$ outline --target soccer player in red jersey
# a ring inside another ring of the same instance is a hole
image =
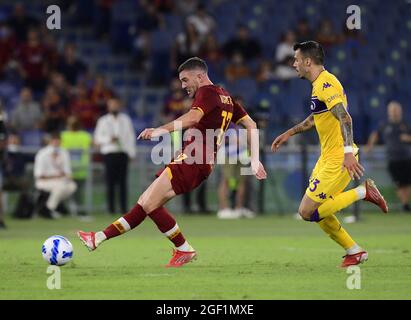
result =
[[[156,175],[158,176],[139,198],[136,205],[126,214],[114,222],[101,232],[87,232],[79,231],[78,236],[90,251],[94,250],[104,241],[122,234],[136,227],[148,216],[152,219],[159,229],[174,245],[173,255],[166,267],[179,267],[193,260],[196,256],[196,252],[185,239],[175,220],[163,205],[177,195],[194,190],[203,181],[209,176],[213,168],[218,148],[223,140],[224,134],[231,122],[241,125],[247,130],[247,140],[251,155],[251,170],[257,179],[266,179],[266,173],[258,157],[259,148],[256,123],[251,119],[242,106],[235,102],[227,91],[211,82],[208,76],[208,69],[206,64],[201,58],[193,57],[184,62],[178,69],[179,77],[183,88],[194,101],[190,110],[177,119],[158,128],[148,128],[139,134],[138,139],[151,139],[178,129],[188,129],[186,136],[191,137],[185,141],[181,154]],[[214,132],[211,144],[209,137],[210,130]]]

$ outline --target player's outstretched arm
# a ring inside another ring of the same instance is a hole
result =
[[[282,134],[276,138],[274,140],[272,144],[271,149],[273,152],[276,152],[282,144],[286,142],[290,137],[296,134],[307,131],[311,129],[315,126],[314,119],[313,115],[312,114],[300,123],[296,125]]]
[[[344,145],[344,156],[343,167],[342,169],[346,168],[351,178],[353,179],[355,178],[360,179],[364,172],[364,169],[354,156],[353,144],[354,144],[353,138],[352,121],[351,117],[342,103],[339,103],[330,110],[334,116],[340,123],[341,132],[343,137]]]
[[[199,122],[203,116],[203,114],[200,110],[196,109],[192,109],[175,120],[157,128],[147,128],[142,131],[137,138],[138,139],[148,140],[152,138],[160,136],[174,131],[188,128]]]
[[[248,149],[251,155],[251,168],[253,173],[258,180],[266,179],[267,175],[263,165],[259,160],[259,135],[256,123],[251,117],[247,115],[243,118],[237,124],[243,126],[247,131],[247,141]]]

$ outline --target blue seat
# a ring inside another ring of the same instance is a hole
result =
[[[39,147],[42,145],[44,134],[42,131],[38,130],[26,130],[28,131],[24,131],[20,132],[20,134],[21,144],[24,146],[28,146]]]

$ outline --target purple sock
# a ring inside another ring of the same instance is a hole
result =
[[[321,220],[319,216],[318,209],[316,209],[311,216],[310,219],[311,222],[319,222]]]

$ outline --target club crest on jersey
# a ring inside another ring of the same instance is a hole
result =
[[[330,83],[326,82],[323,84],[323,86],[322,90],[323,90],[332,86]]]

